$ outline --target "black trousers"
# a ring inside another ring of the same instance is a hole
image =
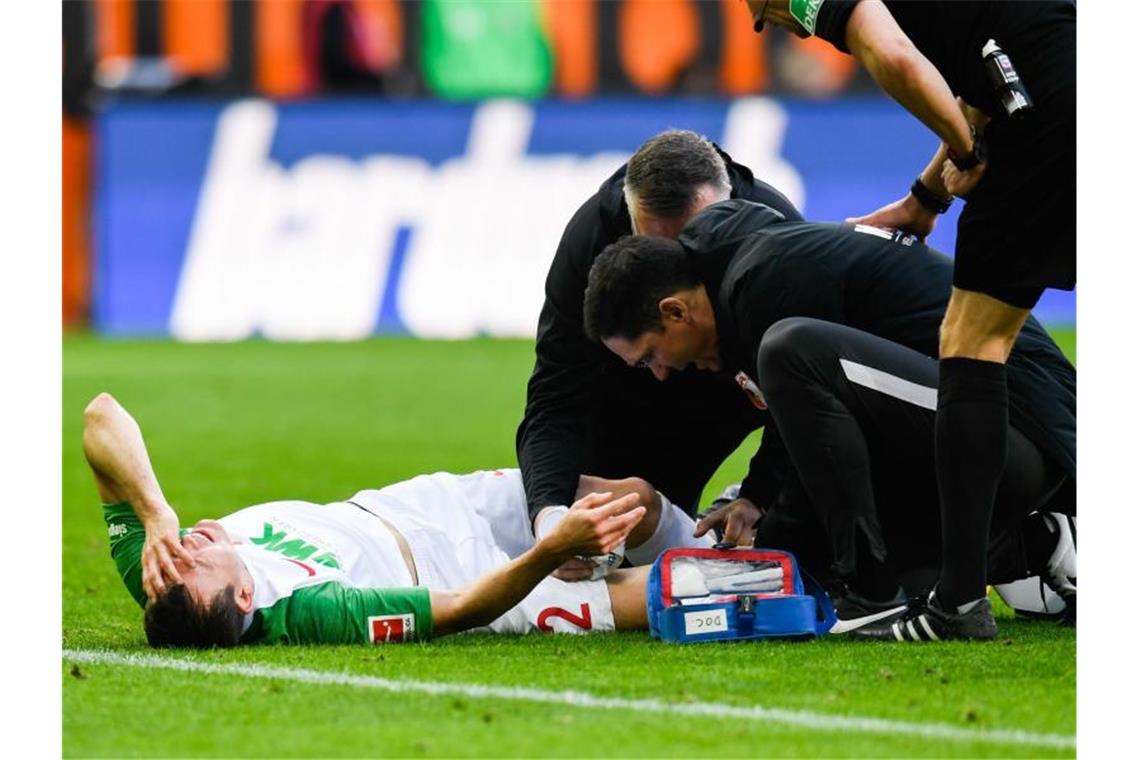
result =
[[[757,545],[791,548],[811,570],[849,581],[879,565],[901,576],[941,566],[940,504],[935,470],[934,429],[938,381],[938,360],[881,338],[845,326],[808,318],[788,318],[773,325],[762,340],[757,359],[757,379],[800,480],[788,485],[758,530]],[[1007,464],[997,492],[992,526],[989,581],[994,584],[1026,576],[1024,557],[1016,534],[1019,521],[1034,510],[1075,512],[1066,474],[1020,431],[1009,430]]]

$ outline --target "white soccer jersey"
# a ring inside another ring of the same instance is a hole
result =
[[[468,585],[478,577],[522,554],[535,543],[529,522],[521,471],[514,468],[457,475],[443,472],[423,475],[377,490],[360,491],[350,499],[392,523],[406,539],[411,548],[420,584],[432,589],[453,589]],[[588,631],[613,630],[614,625],[608,590],[604,581],[566,582],[548,576],[520,604],[491,624],[488,629],[503,633],[523,633],[535,630],[579,633]]]

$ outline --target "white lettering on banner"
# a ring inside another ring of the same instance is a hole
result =
[[[746,98],[735,101],[727,113],[721,145],[734,160],[747,166],[754,172],[754,176],[774,186],[783,192],[797,209],[804,209],[805,192],[802,178],[794,166],[783,158],[780,153],[787,127],[788,118],[786,110],[776,102],[765,98]]]
[[[580,205],[629,156],[621,154],[526,156],[534,119],[534,109],[522,102],[500,100],[484,103],[475,110],[465,154],[435,167],[420,159],[380,154],[358,162],[335,155],[312,155],[287,170],[268,158],[278,115],[269,102],[245,101],[230,106],[220,116],[171,316],[171,334],[183,340],[236,340],[259,334],[277,340],[358,339],[374,331],[399,228],[412,229],[403,272],[395,292],[400,321],[419,337],[533,336],[544,293],[545,275],[566,223]],[[758,98],[736,101],[727,113],[723,147],[802,206],[802,180],[779,155],[787,118],[779,104]]]

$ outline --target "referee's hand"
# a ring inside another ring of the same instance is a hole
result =
[[[958,197],[965,197],[977,186],[985,172],[988,164],[983,162],[964,172],[958,169],[950,160],[945,160],[942,169],[942,180],[948,192]]]
[[[884,206],[869,214],[859,217],[849,217],[845,221],[850,224],[873,226],[891,231],[899,230],[914,235],[923,241],[934,229],[937,218],[937,214],[925,208],[909,192],[902,198]]]

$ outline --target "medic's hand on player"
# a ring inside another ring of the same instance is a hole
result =
[[[621,543],[646,514],[646,508],[640,505],[638,494],[632,493],[614,500],[611,493],[592,493],[575,502],[570,509],[538,543],[539,548],[562,560],[572,560],[568,564],[581,561],[571,559],[577,555],[587,556],[603,555],[611,551]]]
[[[915,235],[923,241],[934,229],[938,215],[924,207],[909,192],[902,198],[884,206],[865,216],[846,218],[847,223],[871,226],[893,231],[898,230]]]
[[[707,513],[697,523],[693,537],[701,537],[714,528],[722,528],[723,541],[739,546],[752,546],[754,530],[764,513],[752,502],[744,497],[738,499]]]
[[[959,170],[950,160],[946,160],[943,165],[941,176],[947,191],[958,197],[964,197],[972,191],[984,175],[988,164],[984,162],[964,172]]]
[[[195,564],[194,557],[181,545],[178,517],[172,509],[167,507],[157,511],[146,520],[145,527],[146,536],[142,556],[142,578],[143,588],[149,599],[153,600],[170,586],[181,583],[182,579],[174,564],[174,558],[178,558],[192,568]]]

